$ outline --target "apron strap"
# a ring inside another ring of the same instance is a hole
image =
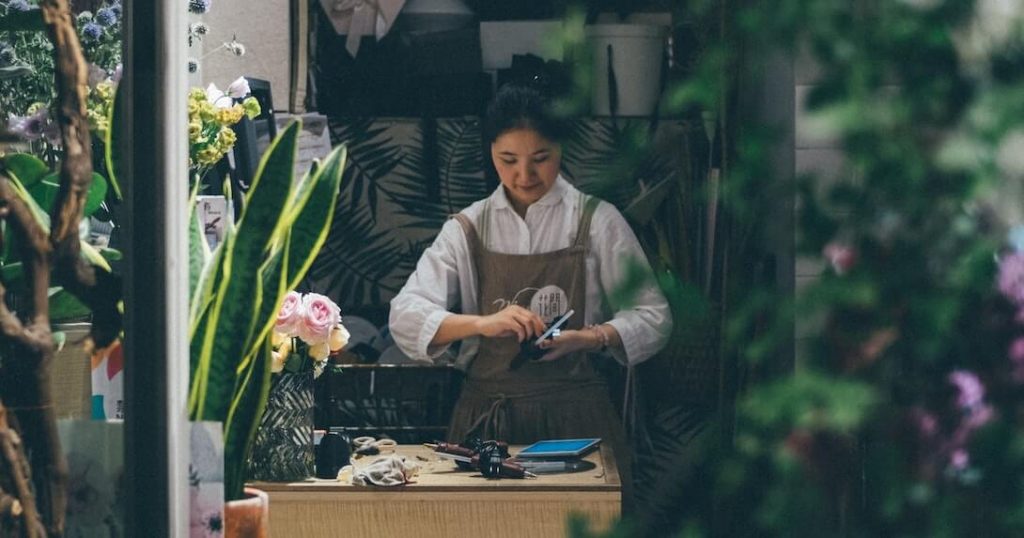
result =
[[[456,219],[462,226],[462,230],[466,235],[466,243],[469,243],[469,255],[474,259],[476,259],[480,246],[480,236],[476,233],[476,229],[469,217],[461,213],[457,213],[449,217]]]
[[[578,228],[578,233],[572,246],[587,246],[589,243],[589,234],[592,218],[595,211],[601,200],[595,197],[586,195],[581,193],[581,204],[582,208]]]

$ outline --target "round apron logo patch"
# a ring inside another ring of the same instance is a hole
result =
[[[530,310],[537,314],[547,323],[549,323],[563,314],[569,309],[569,304],[567,295],[565,291],[559,287],[554,285],[548,285],[537,290],[532,297],[530,303]]]

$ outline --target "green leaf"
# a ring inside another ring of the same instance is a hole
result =
[[[117,249],[107,248],[100,248],[99,251],[100,255],[109,262],[118,261],[123,260],[123,253]]]
[[[0,275],[5,286],[9,288],[15,287],[24,277],[23,266],[21,262],[16,262],[14,263],[6,264],[0,267]]]
[[[289,246],[292,231],[288,231],[283,245],[276,249],[260,270],[260,278],[264,292],[257,316],[257,323],[263,323],[254,328],[254,333],[249,341],[253,347],[262,346],[262,341],[269,337],[285,294],[291,289],[287,287],[287,275],[284,271],[288,264]]]
[[[199,215],[196,209],[196,205],[193,201],[190,205],[189,228],[189,297],[194,296],[202,276],[203,270],[207,265],[211,256],[208,243],[203,233]]]
[[[37,9],[31,9],[27,11],[22,11],[8,10],[8,13],[0,17],[0,31],[9,32],[27,32],[44,31],[46,27],[43,19],[41,10]]]
[[[54,344],[54,352],[58,353],[63,350],[67,340],[67,334],[62,331],[56,331],[51,334]]]
[[[122,137],[120,115],[120,110],[126,105],[121,97],[121,92],[117,89],[114,99],[114,104],[110,109],[109,126],[104,143],[104,157],[111,189],[118,201],[123,199],[118,178],[122,171],[122,160],[118,150]]]
[[[40,206],[33,197],[17,178],[12,176],[11,178],[11,184],[19,198],[28,205],[33,216],[37,221],[45,233],[49,235],[50,227],[50,217]],[[89,263],[110,273],[112,270],[109,264],[95,247],[91,246],[86,241],[80,241],[81,256]]]
[[[59,188],[56,174],[50,174],[40,181],[28,187],[28,191],[36,202],[38,206],[49,214],[53,207]]]
[[[91,216],[99,209],[106,197],[108,188],[106,179],[101,175],[94,172],[93,177],[87,196],[83,213],[85,217]]]
[[[41,160],[33,155],[25,153],[14,153],[3,157],[3,164],[8,174],[13,174],[21,184],[26,187],[30,187],[41,180],[50,173],[48,166]]]
[[[27,188],[40,207],[48,213],[52,213],[59,189],[60,176],[58,172],[48,174],[40,180]],[[99,174],[94,172],[83,210],[83,217],[88,217],[97,211],[106,197],[107,189],[107,181]]]
[[[334,215],[346,161],[347,151],[342,145],[330,154],[323,165],[319,167],[310,179],[311,188],[306,199],[297,201],[295,212],[299,213],[290,229],[287,275],[287,289],[294,289],[306,274],[326,240]]]
[[[269,339],[265,339],[258,348],[253,357],[245,361],[249,367],[241,374],[236,397],[233,401],[224,428],[225,433],[224,442],[225,496],[227,500],[242,499],[246,465],[261,418],[265,410],[271,383],[270,361],[271,351]]]
[[[77,299],[74,295],[60,287],[50,288],[49,306],[50,308],[50,319],[52,323],[56,323],[84,318],[91,315],[91,310]]]
[[[217,289],[209,322],[212,328],[206,329],[190,397],[190,412],[193,420],[225,420],[233,397],[238,374],[245,366],[245,353],[252,345],[246,338],[253,334],[254,326],[263,320],[257,320],[257,313],[264,295],[259,273],[269,249],[284,230],[286,206],[291,194],[293,170],[300,124],[294,121],[274,141],[263,157],[252,185],[247,202],[230,247],[224,254],[223,277]]]

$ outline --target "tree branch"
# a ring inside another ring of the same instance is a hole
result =
[[[0,468],[6,471],[0,475],[10,477],[10,485],[14,491],[14,496],[8,495],[0,488],[0,518],[8,516],[15,518],[21,516],[25,530],[24,534],[30,537],[45,537],[46,533],[36,507],[34,496],[30,486],[31,482],[31,472],[19,436],[10,426],[7,416],[7,410],[0,400],[0,457],[2,457]]]
[[[79,251],[78,226],[83,214],[86,198],[92,179],[91,139],[86,118],[87,70],[70,9],[66,0],[42,0],[39,4],[51,40],[54,46],[54,59],[58,100],[57,120],[61,128],[64,156],[61,163],[61,180],[52,217],[51,236],[58,260],[77,260]]]

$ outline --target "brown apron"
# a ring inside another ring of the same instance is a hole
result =
[[[454,409],[448,436],[449,441],[460,442],[470,435],[506,441],[511,444],[528,444],[543,439],[599,437],[614,448],[624,487],[629,481],[630,455],[626,449],[623,430],[611,402],[607,384],[594,369],[585,353],[580,352],[549,362],[524,361],[522,366],[514,369],[509,366],[519,353],[520,347],[516,337],[481,338],[477,356],[470,364],[460,397]],[[586,260],[591,220],[599,199],[585,196],[576,238],[568,248],[540,254],[504,254],[488,250],[473,224],[463,214],[455,215],[465,232],[478,281],[479,313],[489,316],[512,303],[533,310],[548,324],[571,308],[576,312],[562,328],[579,330],[584,324],[586,288]],[[489,203],[484,206],[481,222],[487,223]]]

